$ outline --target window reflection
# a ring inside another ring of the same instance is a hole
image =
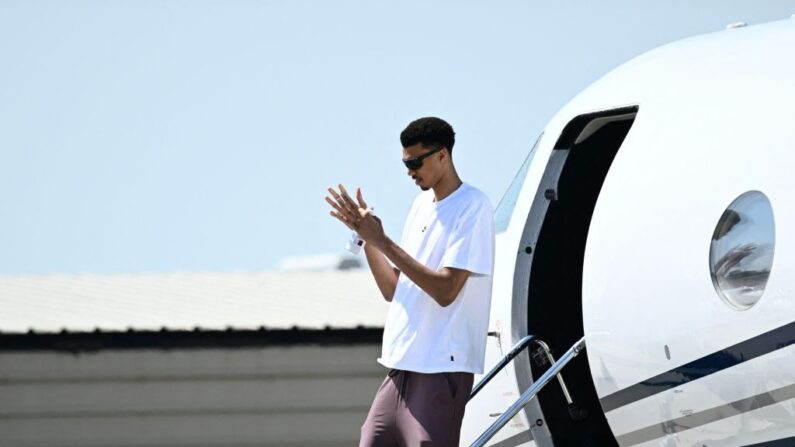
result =
[[[749,191],[737,198],[722,215],[714,231],[710,251],[710,271],[715,289],[724,301],[732,307],[739,310],[748,309],[758,302],[764,292],[772,266],[775,242],[775,229],[772,208],[768,198],[760,191]]]
[[[514,178],[512,182],[500,201],[495,211],[495,232],[501,232],[506,230],[517,201],[529,167],[533,159],[533,157],[543,134],[543,132],[539,136]]]

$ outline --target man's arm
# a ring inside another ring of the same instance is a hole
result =
[[[386,301],[391,302],[395,292],[400,271],[389,264],[383,254],[369,244],[365,244],[364,249],[368,264],[380,291]]]
[[[369,244],[365,244],[364,249],[367,260],[377,285],[383,296],[386,301],[391,302],[395,292],[400,271],[389,264],[383,254]],[[349,215],[347,219],[340,214],[342,211],[343,199],[331,187],[328,190],[333,197],[339,201],[339,205],[328,197],[324,199],[339,212],[330,214],[337,218],[350,229],[356,231],[355,227]],[[358,190],[358,199],[364,213],[368,214],[367,210],[369,209],[364,201],[360,190]],[[370,214],[370,218],[375,219],[380,226],[380,219]],[[344,191],[342,185],[338,186]]]
[[[401,273],[405,275],[424,291],[442,307],[450,306],[463,287],[470,273],[469,271],[460,269],[445,267],[438,271],[433,270],[422,264],[410,256],[396,243],[385,235],[375,240],[371,243],[398,268]]]
[[[455,300],[470,274],[467,270],[445,267],[438,271],[434,271],[414,259],[384,233],[381,221],[370,213],[359,188],[357,191],[358,203],[353,201],[343,186],[339,185],[340,190],[339,194],[331,188],[327,189],[334,199],[326,197],[326,201],[335,209],[330,213],[347,226],[358,232],[359,236],[367,242],[365,249],[370,245],[370,251],[366,251],[369,263],[371,258],[371,253],[375,248],[393,263],[401,273],[406,275],[442,307],[448,306]],[[384,258],[376,261],[376,267],[373,272],[379,287],[387,300],[391,301],[397,282],[397,275],[391,277],[386,270],[389,266]],[[392,277],[396,283],[392,287]],[[379,276],[383,281],[383,288]]]

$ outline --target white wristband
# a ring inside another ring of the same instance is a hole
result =
[[[361,250],[365,246],[365,241],[360,237],[356,231],[353,231],[345,247],[346,250],[354,254],[360,254]],[[374,209],[373,207],[368,207],[366,210],[366,214],[371,214]]]

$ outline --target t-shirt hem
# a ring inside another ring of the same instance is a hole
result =
[[[466,365],[447,366],[435,365],[412,365],[399,362],[388,362],[378,357],[377,362],[385,367],[421,373],[428,374],[448,372],[466,372],[476,374],[482,374],[484,369]]]

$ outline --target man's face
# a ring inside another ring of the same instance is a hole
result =
[[[424,192],[434,186],[441,175],[443,167],[442,159],[447,153],[439,151],[432,154],[422,159],[422,166],[415,170],[407,168],[407,173]],[[415,158],[431,152],[434,148],[425,147],[420,144],[416,144],[403,149],[403,161]]]

